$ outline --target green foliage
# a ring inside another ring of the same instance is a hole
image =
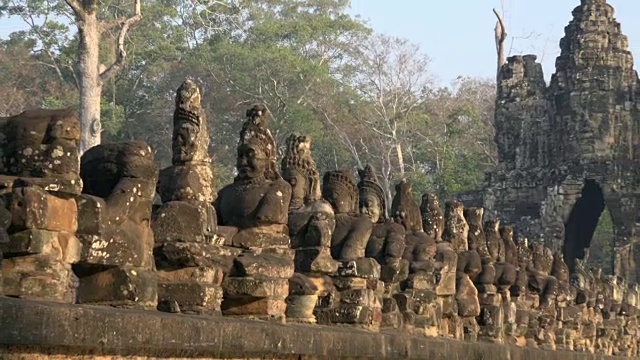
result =
[[[601,215],[589,247],[589,256],[587,260],[587,266],[590,267],[601,268],[605,274],[613,274],[613,245],[614,227],[609,209],[605,209]]]
[[[237,139],[246,108],[258,101],[266,104],[273,115],[270,126],[282,150],[285,138],[294,130],[312,137],[312,153],[321,172],[338,168],[354,169],[370,163],[377,169],[384,187],[391,192],[396,181],[406,178],[412,181],[416,197],[427,191],[436,191],[443,195],[480,188],[485,172],[495,164],[492,121],[495,84],[484,79],[460,78],[447,88],[440,89],[433,84],[428,57],[415,45],[403,39],[377,34],[362,20],[347,14],[349,0],[230,0],[209,3],[164,0],[143,3],[143,17],[125,39],[127,59],[121,73],[103,86],[102,123],[105,141],[144,140],[152,146],[160,166],[170,165],[173,101],[175,90],[187,76],[201,85],[211,138],[210,150],[216,173],[216,188],[233,180]],[[30,24],[29,30],[12,34],[0,43],[0,74],[5,81],[0,87],[0,95],[33,100],[29,105],[52,107],[76,106],[78,94],[74,71],[77,42],[70,19],[70,10],[63,0],[0,0],[0,14],[17,17]],[[131,3],[108,0],[101,2],[99,18],[104,21],[130,15]],[[117,27],[104,32],[100,60],[107,65],[114,59]],[[5,112],[14,112],[7,101]]]

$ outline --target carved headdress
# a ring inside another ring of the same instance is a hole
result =
[[[353,197],[352,209],[355,211],[358,207],[358,189],[351,171],[345,170],[327,171],[323,177],[323,182],[322,195],[325,199],[330,197],[330,192],[339,188],[344,190]]]
[[[307,183],[309,187],[307,193],[307,202],[311,202],[321,199],[319,174],[317,170],[315,162],[311,156],[310,148],[311,144],[310,137],[296,133],[292,133],[286,140],[286,147],[284,156],[281,162],[281,168],[283,173],[298,173],[307,177]]]
[[[381,210],[381,220],[386,220],[388,216],[387,214],[386,199],[385,193],[383,189],[379,184],[375,170],[369,163],[362,169],[358,169],[358,173],[360,180],[358,184],[359,194],[361,198],[368,193],[373,193],[379,198]]]
[[[200,126],[202,119],[200,118],[201,104],[201,96],[200,91],[196,83],[191,80],[186,79],[176,91],[175,102],[174,123],[181,120],[190,121],[196,125]]]
[[[240,135],[239,146],[243,144],[254,144],[263,149],[269,161],[269,165],[266,171],[265,177],[270,180],[275,180],[281,178],[276,167],[276,159],[277,149],[275,141],[268,127],[268,121],[269,111],[264,104],[257,104],[246,110],[246,120],[243,125]]]

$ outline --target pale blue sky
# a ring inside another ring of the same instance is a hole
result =
[[[359,14],[369,21],[375,30],[392,35],[405,37],[420,45],[423,51],[431,57],[433,73],[446,85],[459,75],[491,77],[495,74],[496,60],[494,38],[495,16],[492,12],[493,7],[500,9],[502,0],[352,0],[351,14]],[[555,70],[555,58],[559,53],[559,41],[564,33],[564,28],[572,18],[571,11],[580,4],[580,0],[504,0],[507,32],[510,38],[506,42],[508,51],[511,47],[511,54],[534,53],[543,64],[546,80]],[[640,56],[640,0],[607,0],[616,9],[616,18],[622,25],[622,31],[629,37],[630,49],[636,57]]]
[[[492,7],[501,8],[501,0],[352,0],[351,14],[360,14],[364,19],[368,19],[375,30],[391,35],[408,38],[413,42],[420,44],[422,50],[432,58],[432,72],[444,85],[460,75],[490,77],[494,76],[496,59],[493,32],[495,24],[495,17],[492,12]],[[546,78],[549,78],[555,67],[555,58],[559,52],[558,44],[566,25],[570,21],[572,9],[579,4],[581,0],[503,0],[505,5],[505,20],[509,37],[506,43],[510,54],[535,53],[543,64]],[[622,25],[622,30],[629,38],[630,48],[634,55],[640,56],[640,23],[637,19],[640,13],[640,0],[607,0],[616,10],[616,18]],[[2,18],[0,22],[0,37],[5,37],[18,26],[23,27],[19,20]]]

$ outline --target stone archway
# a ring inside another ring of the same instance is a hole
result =
[[[586,251],[589,247],[601,215],[605,209],[605,202],[603,189],[598,182],[592,179],[586,179],[579,198],[573,206],[565,225],[565,237],[563,245],[563,251],[564,257],[571,271],[574,271],[574,259],[585,259]]]

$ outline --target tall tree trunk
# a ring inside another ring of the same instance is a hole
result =
[[[496,76],[499,83],[500,77],[501,69],[505,62],[504,42],[507,36],[506,28],[502,17],[495,8],[493,11],[497,19],[494,36],[495,36],[495,42],[497,57],[497,71]]]
[[[97,19],[99,2],[95,0],[64,0],[74,12],[78,29],[79,41],[77,56],[77,69],[80,88],[80,108],[81,134],[80,155],[90,148],[101,143],[101,125],[100,120],[102,85],[119,72],[123,66],[126,55],[124,48],[124,40],[130,27],[141,19],[141,0],[133,0],[133,17],[116,19],[110,22],[102,22]],[[101,37],[103,31],[119,27],[116,58],[109,67],[102,71],[100,61],[99,53]]]
[[[402,145],[398,142],[397,141],[395,146],[397,154],[397,156],[400,170],[400,174],[404,179],[405,171],[405,167],[403,154],[402,149]]]
[[[100,122],[102,83],[100,75],[100,70],[99,51],[101,31],[100,26],[95,13],[87,13],[85,19],[78,28],[79,32],[78,61],[78,74],[80,82],[80,101],[81,135],[80,155],[92,147],[101,143],[101,126]]]

